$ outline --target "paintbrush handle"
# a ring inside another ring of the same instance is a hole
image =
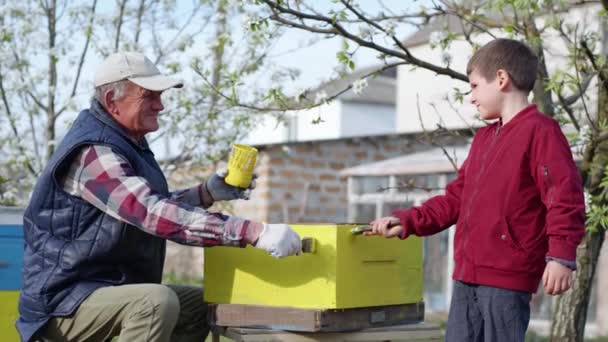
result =
[[[351,229],[351,233],[354,235],[359,235],[365,232],[372,231],[372,230],[371,226],[367,225],[360,225],[362,226],[358,226]],[[391,228],[399,225],[401,223],[392,223],[387,227]]]

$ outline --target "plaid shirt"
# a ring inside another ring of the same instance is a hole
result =
[[[244,246],[243,238],[249,221],[216,213],[211,213],[202,208],[201,192],[202,184],[192,188],[173,192],[168,199],[156,193],[145,178],[137,176],[128,161],[122,156],[114,152],[110,147],[101,145],[93,145],[82,148],[72,163],[67,174],[62,181],[64,190],[72,195],[83,199],[107,214],[153,235],[171,240],[181,244],[197,246],[208,246],[221,245]]]

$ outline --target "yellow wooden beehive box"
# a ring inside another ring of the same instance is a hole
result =
[[[422,248],[421,239],[412,236],[405,240],[354,235],[349,231],[356,225],[342,224],[317,224],[313,225],[291,225],[301,236],[315,238],[315,252],[279,259],[273,258],[263,251],[250,246],[246,248],[216,247],[205,249],[204,277],[205,301],[212,303],[275,306],[311,309],[339,309],[412,303],[420,303],[423,297],[422,276]]]
[[[17,320],[18,314],[17,308],[19,295],[19,291],[0,291],[0,341],[7,342],[15,342],[19,341],[19,335],[14,325],[16,320]]]

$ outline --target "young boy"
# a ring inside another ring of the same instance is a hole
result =
[[[538,59],[526,45],[510,39],[496,39],[479,49],[466,66],[471,88],[471,103],[475,105],[484,120],[499,119],[494,124],[478,129],[468,156],[459,170],[456,179],[447,186],[445,195],[433,197],[418,207],[395,210],[391,215],[371,222],[372,230],[367,235],[399,236],[402,240],[411,235],[425,236],[437,233],[455,224],[454,252],[455,266],[453,277],[455,281],[447,328],[446,341],[524,341],[530,315],[529,302],[541,279],[548,295],[559,295],[570,288],[576,257],[576,249],[584,234],[585,211],[582,184],[567,141],[556,121],[538,111],[535,105],[529,105],[528,96],[536,79]]]

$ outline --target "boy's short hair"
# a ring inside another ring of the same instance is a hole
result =
[[[502,69],[508,72],[513,83],[519,90],[529,92],[533,89],[537,74],[538,66],[538,58],[530,48],[525,44],[516,40],[500,38],[491,41],[477,50],[468,62],[466,71],[468,76],[475,70],[488,81],[494,81],[497,70]]]

